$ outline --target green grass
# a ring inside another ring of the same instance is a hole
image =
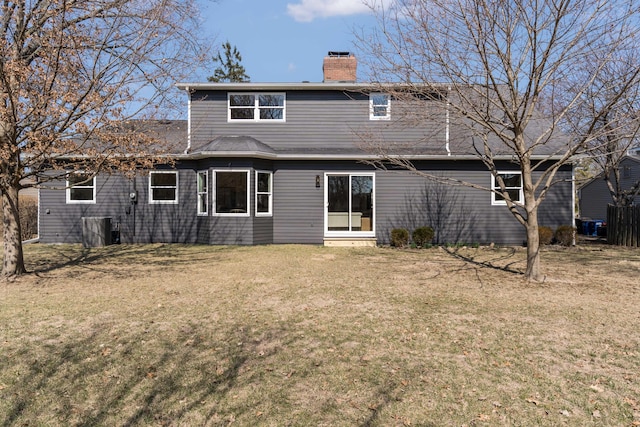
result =
[[[547,248],[542,256],[547,279],[544,283],[528,283],[522,277],[525,255],[522,250],[478,248],[403,250],[383,248],[330,248],[307,246],[220,247],[175,245],[126,245],[86,250],[79,246],[26,246],[29,276],[0,284],[0,425],[167,425],[318,426],[565,425],[640,426],[640,309],[640,251],[606,247]]]

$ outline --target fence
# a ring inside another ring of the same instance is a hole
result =
[[[618,206],[608,205],[607,212],[607,241],[611,244],[623,246],[631,246],[640,247],[640,206],[616,207]]]

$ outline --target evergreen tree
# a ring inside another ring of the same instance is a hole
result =
[[[214,63],[218,63],[220,64],[215,70],[213,76],[208,77],[208,81],[213,82],[249,82],[250,78],[246,73],[244,66],[240,63],[242,59],[241,55],[235,46],[232,47],[228,41],[222,45],[224,52],[224,60],[220,51],[219,51],[216,57],[213,58]]]

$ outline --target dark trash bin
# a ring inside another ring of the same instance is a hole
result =
[[[584,219],[582,222],[583,234],[589,236],[599,236],[599,229],[605,225],[605,220],[591,220],[585,221]]]

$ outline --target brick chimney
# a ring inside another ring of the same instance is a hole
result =
[[[323,62],[323,82],[329,82],[333,81],[356,82],[356,72],[357,62],[355,56],[349,52],[345,52],[329,51]]]

